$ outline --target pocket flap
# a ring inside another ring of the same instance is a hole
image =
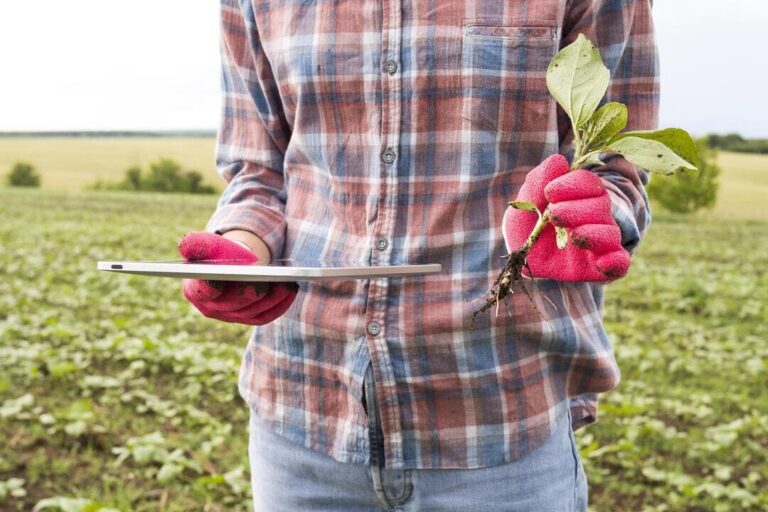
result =
[[[545,42],[550,43],[555,39],[557,32],[557,28],[552,26],[524,26],[496,25],[492,21],[476,20],[469,20],[464,22],[464,26],[463,35],[471,37],[487,37],[492,38],[505,39],[517,42],[523,45],[527,43]]]

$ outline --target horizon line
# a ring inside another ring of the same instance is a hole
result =
[[[216,136],[217,131],[214,127],[210,129],[183,129],[161,130],[53,130],[31,131],[26,130],[22,131],[0,131],[0,138],[5,137],[72,137],[107,136],[144,136],[148,137],[167,136]]]

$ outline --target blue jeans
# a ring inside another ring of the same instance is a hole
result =
[[[371,446],[371,465],[341,463],[327,456],[294,443],[268,429],[255,415],[251,414],[249,451],[255,512],[264,512],[486,512],[582,512],[587,510],[587,481],[572,432],[569,412],[561,418],[552,436],[541,446],[519,459],[502,465],[475,469],[413,469],[395,470],[383,468],[382,438],[370,367],[365,382]]]

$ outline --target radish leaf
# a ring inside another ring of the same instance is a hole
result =
[[[668,128],[663,130],[625,132],[617,135],[608,143],[609,147],[613,145],[615,141],[628,137],[636,137],[649,140],[653,140],[662,143],[684,160],[696,167],[702,166],[696,145],[689,133],[684,130],[677,128]]]
[[[664,144],[655,140],[631,136],[625,136],[610,143],[608,150],[620,154],[634,164],[658,174],[670,175],[682,170],[698,170],[695,166],[685,160]]]
[[[516,209],[534,212],[538,213],[538,209],[533,203],[525,201],[511,201],[507,203],[511,207]]]
[[[596,146],[604,143],[610,139],[626,127],[628,115],[627,107],[623,104],[616,102],[611,102],[604,105],[593,114],[588,124],[587,131],[587,140],[589,146]]]
[[[589,121],[606,92],[610,78],[610,72],[603,64],[599,51],[589,39],[580,33],[576,41],[559,51],[549,64],[546,75],[547,86],[552,95],[570,117],[575,131]]]

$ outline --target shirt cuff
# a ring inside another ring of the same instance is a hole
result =
[[[283,216],[268,208],[261,208],[246,207],[241,204],[229,204],[227,205],[219,206],[210,219],[206,227],[206,231],[212,232],[220,235],[228,231],[237,230],[242,230],[250,232],[257,236],[266,244],[270,251],[271,260],[282,258],[284,247],[286,225]]]
[[[598,395],[593,393],[585,393],[571,398],[569,405],[571,414],[572,428],[574,431],[597,421]]]
[[[627,204],[625,200],[616,192],[609,187],[607,190],[611,199],[612,209],[612,215],[621,231],[621,245],[631,254],[639,244],[641,240],[641,235],[634,212]]]

